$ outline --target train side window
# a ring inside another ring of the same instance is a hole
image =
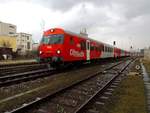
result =
[[[74,43],[73,37],[70,37],[70,44],[73,45]]]
[[[96,46],[94,46],[94,50],[96,51]]]
[[[111,52],[113,52],[113,48],[111,48]]]
[[[92,50],[94,50],[94,46],[92,46]]]
[[[96,47],[96,51],[99,51],[98,47]]]
[[[94,46],[94,50],[96,51],[96,46]]]
[[[87,49],[90,50],[90,42],[88,42],[87,45]]]
[[[112,48],[110,46],[110,52],[112,52]]]
[[[103,46],[101,44],[99,47],[99,51],[103,51]]]
[[[95,51],[97,51],[97,47],[95,45]]]
[[[83,41],[80,42],[81,48],[81,50],[85,50],[86,48],[86,43]]]
[[[86,50],[86,43],[87,42],[83,41],[84,45],[84,50]]]
[[[105,45],[105,52],[107,52],[107,47]]]
[[[92,50],[92,44],[90,47],[90,50]]]
[[[95,48],[95,47],[93,46],[92,48],[94,52]]]
[[[106,48],[106,52],[109,52],[109,48],[107,46]]]
[[[109,47],[109,52],[111,52],[111,47]]]
[[[91,52],[92,51],[94,50],[94,46],[91,45],[90,48]]]
[[[98,48],[98,51],[101,51],[101,46],[98,46],[97,50]]]
[[[100,51],[103,51],[103,46],[101,44],[100,49]]]
[[[104,51],[104,45],[101,45],[101,51],[105,52]]]

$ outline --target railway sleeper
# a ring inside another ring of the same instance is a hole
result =
[[[64,95],[64,97],[72,99],[77,101],[81,101],[84,100],[84,96],[78,95],[78,96],[74,94],[69,94],[71,95]]]
[[[114,89],[112,88],[108,88],[107,91],[114,91]]]
[[[107,100],[108,100],[109,97],[107,96],[101,96],[100,99]]]
[[[111,85],[110,88],[116,88],[118,86],[114,85]]]
[[[121,81],[122,80],[117,80],[113,82],[112,85],[118,85]]]
[[[100,112],[94,109],[89,109],[87,113],[98,113]]]
[[[105,104],[105,103],[100,101],[96,101],[95,104],[99,106],[104,106]]]
[[[82,95],[80,94],[87,96],[85,95],[89,95],[87,91],[83,91],[75,89],[73,89],[72,92],[76,93],[80,95]]]
[[[104,95],[112,95],[112,92],[104,92]]]
[[[43,109],[39,109],[38,112],[39,113],[49,113],[49,112]]]
[[[73,99],[65,98],[58,98],[60,99],[55,99],[50,101],[54,104],[58,104],[71,107],[74,107],[78,105],[78,101]]]

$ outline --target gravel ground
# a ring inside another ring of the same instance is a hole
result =
[[[17,85],[9,86],[11,87],[0,88],[0,112],[2,111],[3,113],[4,109],[9,109],[14,107],[16,103],[17,104],[21,104],[25,102],[31,101],[32,100],[36,98],[34,97],[38,97],[42,95],[46,95],[48,93],[53,93],[57,90],[67,86],[69,84],[73,84],[78,81],[84,79],[89,76],[95,72],[102,70],[103,70],[102,66],[92,66],[94,67],[83,68],[85,69],[74,70],[69,72],[57,74],[58,75],[52,75],[51,77],[47,77],[43,79],[38,79],[34,81],[27,82]],[[19,96],[22,92],[26,92],[26,95]],[[11,98],[9,97],[13,96],[16,95],[16,97]],[[33,91],[29,91],[32,89],[34,89]],[[18,93],[19,95],[17,95]],[[110,67],[110,64],[109,65]]]

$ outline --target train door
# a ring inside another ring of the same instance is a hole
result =
[[[90,41],[88,40],[86,40],[86,60],[90,60]]]

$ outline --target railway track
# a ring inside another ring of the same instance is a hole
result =
[[[6,64],[2,64],[1,63],[0,68],[11,67],[24,65],[37,64],[39,63],[37,62],[23,62],[21,63],[16,63]]]
[[[63,70],[57,70],[53,68],[49,68],[49,70],[46,64],[28,64],[27,66],[27,63],[24,67],[24,65],[18,65],[14,67],[11,66],[11,67],[0,68],[0,70],[3,70],[4,72],[5,73],[1,73],[0,80],[0,87],[4,87],[9,86],[14,84],[18,84],[22,82],[25,82],[33,80],[40,78],[46,77],[51,75],[53,74],[69,71],[68,68],[64,68]],[[85,68],[89,66],[92,66],[87,64],[81,67],[80,65],[77,69],[80,68]],[[11,69],[13,70],[8,70]]]
[[[28,64],[30,63],[24,65],[22,64],[19,65],[19,64],[12,66],[4,67],[0,67],[0,73],[1,71],[0,76],[4,76],[12,74],[20,73],[34,70],[42,69],[47,68],[47,65],[46,64],[32,63]]]
[[[101,72],[97,72],[88,78],[79,82],[66,87],[60,91],[61,90],[55,91],[58,92],[54,95],[49,94],[51,95],[42,96],[37,98],[33,101],[27,103],[22,106],[15,109],[9,112],[10,113],[83,113],[83,111],[85,111],[84,113],[97,113],[95,109],[87,109],[87,105],[89,105],[89,103],[93,102],[93,100],[97,95],[101,95],[101,99],[107,100],[107,97],[102,95],[105,94],[110,95],[113,90],[113,87],[117,87],[114,85],[120,82],[120,79],[118,79],[122,73],[124,73],[125,70],[131,62],[131,60],[123,63],[122,62],[115,64],[112,66],[106,68],[105,71]],[[96,101],[96,104],[101,105],[105,104],[102,102],[104,101]],[[109,90],[105,93],[103,92],[107,90]],[[38,106],[38,108],[36,107],[34,106]]]
[[[40,70],[25,72],[11,75],[5,76],[0,77],[0,87],[4,87],[9,86],[15,84],[20,84],[18,83],[34,80],[40,78],[41,78],[52,75],[52,74],[59,73],[54,69],[40,69]]]

